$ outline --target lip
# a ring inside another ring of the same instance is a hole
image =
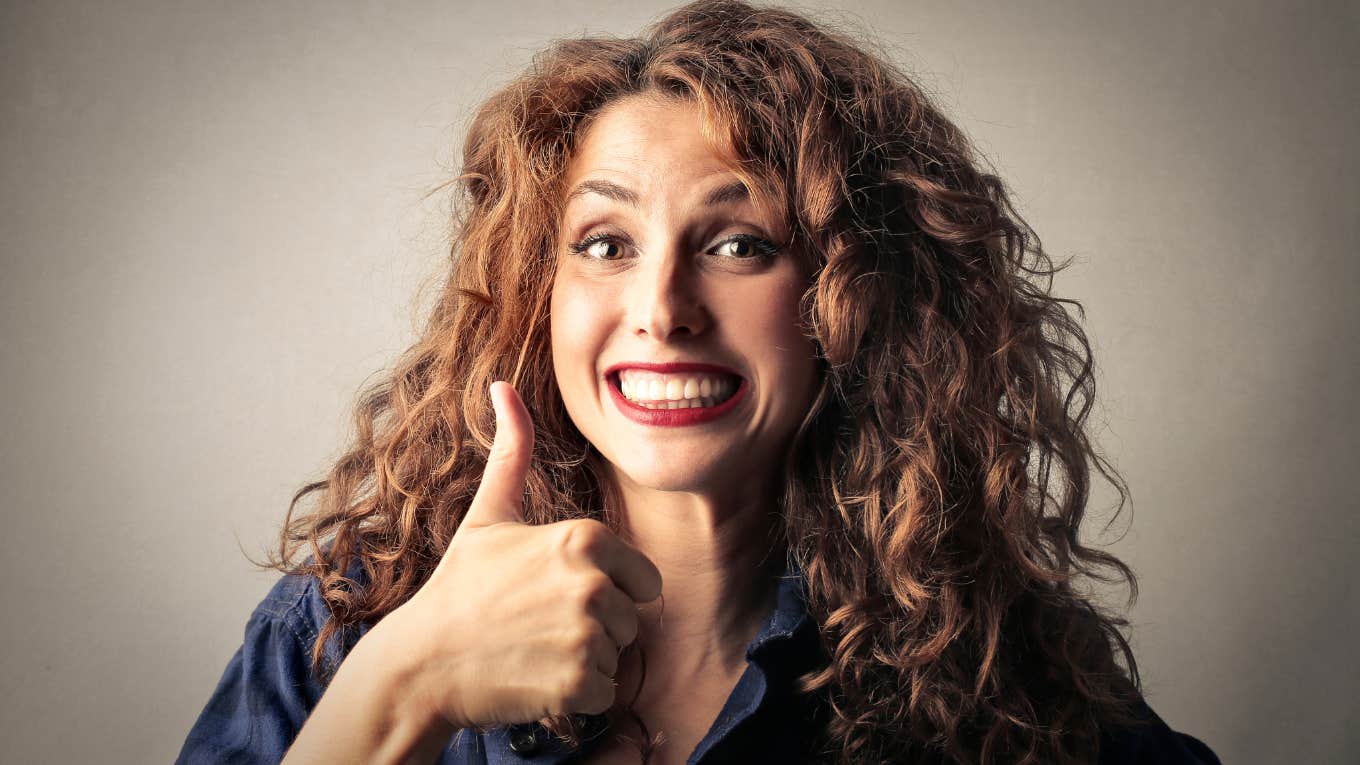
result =
[[[730,412],[745,396],[749,386],[746,379],[728,367],[714,364],[682,362],[659,363],[639,362],[626,362],[610,366],[605,372],[604,377],[612,399],[622,415],[634,422],[645,425],[667,427],[692,426],[712,421]],[[705,408],[671,409],[651,409],[636,405],[624,397],[617,383],[617,373],[624,369],[636,369],[659,373],[703,372],[730,375],[738,378],[740,382],[732,396],[717,406]]]

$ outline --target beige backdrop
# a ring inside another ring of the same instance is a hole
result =
[[[238,643],[249,611],[274,580],[244,560],[270,543],[292,492],[337,456],[356,391],[413,337],[416,288],[430,280],[443,255],[441,206],[421,193],[447,177],[459,128],[474,106],[548,38],[587,30],[633,33],[665,3],[600,2],[384,3],[0,3],[0,349],[0,477],[4,530],[0,538],[0,757],[6,762],[169,762]],[[874,29],[888,51],[920,77],[994,160],[1053,255],[1076,259],[1055,288],[1085,302],[1103,384],[1094,432],[1133,486],[1134,508],[1105,537],[1142,574],[1143,594],[1131,617],[1151,704],[1175,727],[1202,736],[1230,763],[1342,763],[1360,760],[1360,664],[1355,657],[1360,591],[1350,582],[1357,551],[1356,451],[1357,241],[1360,16],[1350,2],[884,2],[843,3],[837,18]]]

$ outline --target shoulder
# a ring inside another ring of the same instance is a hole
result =
[[[299,574],[284,574],[272,587],[250,615],[249,625],[259,627],[267,625],[277,625],[302,634],[297,635],[299,640],[314,639],[329,615],[329,610],[322,595],[319,580],[314,576]]]
[[[1142,765],[1155,763],[1169,765],[1221,765],[1219,758],[1205,743],[1191,735],[1174,730],[1141,699],[1134,710],[1140,721],[1132,726],[1108,729],[1102,734],[1100,765]]]
[[[253,611],[246,624],[243,640],[185,741],[177,763],[183,765],[203,763],[279,761],[324,691],[324,682],[312,669],[312,650],[330,614],[319,579],[311,575],[286,574],[277,581]],[[325,664],[334,667],[343,656],[342,646],[353,642],[328,641]]]
[[[326,600],[321,580],[314,575],[289,573],[282,575],[252,612],[247,628],[248,634],[252,629],[269,631],[281,638],[290,638],[309,653],[332,614],[331,609]],[[326,652],[329,659],[340,660],[361,634],[367,631],[365,624],[350,630],[336,640],[328,642]],[[344,576],[362,586],[367,582],[362,564],[356,560],[347,566]]]

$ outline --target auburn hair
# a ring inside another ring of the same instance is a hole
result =
[[[487,388],[498,378],[513,381],[534,418],[536,446],[523,506],[530,524],[595,517],[617,528],[619,508],[599,457],[566,415],[551,364],[547,309],[555,267],[562,178],[574,146],[603,107],[629,95],[654,94],[694,103],[709,137],[752,191],[785,215],[796,251],[814,267],[801,307],[822,368],[821,389],[781,464],[783,539],[806,575],[808,605],[828,661],[799,679],[798,691],[821,696],[828,712],[816,757],[826,762],[1067,763],[1095,762],[1103,729],[1132,722],[1141,684],[1121,618],[1098,607],[1081,590],[1087,578],[1137,587],[1133,572],[1113,555],[1083,544],[1079,534],[1095,471],[1116,488],[1122,510],[1128,488],[1084,432],[1094,395],[1092,358],[1078,303],[1050,294],[1055,266],[967,139],[909,77],[850,37],[785,10],[706,0],[673,11],[636,39],[593,37],[557,41],[483,104],[470,125],[455,186],[454,238],[446,281],[420,338],[357,403],[354,440],[328,474],[295,494],[272,566],[317,578],[332,615],[313,646],[314,671],[326,674],[325,644],[395,610],[422,586],[446,549],[482,477],[495,426]],[[564,715],[543,721],[565,740],[577,745],[577,719]],[[347,575],[356,559],[364,580]]]

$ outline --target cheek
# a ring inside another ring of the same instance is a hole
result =
[[[598,349],[606,329],[605,319],[598,310],[599,298],[588,286],[568,277],[559,279],[554,285],[550,306],[550,331],[554,368],[560,387],[581,383],[583,374],[592,377]]]
[[[811,403],[818,381],[815,344],[805,335],[800,322],[799,304],[804,291],[805,281],[786,277],[758,285],[749,285],[744,289],[723,297],[729,335],[751,363],[771,415],[781,422],[798,419]]]
[[[762,299],[753,300],[749,297],[738,307],[743,315],[739,326],[743,326],[749,341],[759,347],[769,363],[784,373],[792,375],[787,381],[801,378],[800,371],[815,369],[815,347],[805,334],[800,321],[799,305],[803,292],[800,282],[781,282],[770,286]]]
[[[778,355],[772,362],[778,368],[779,379],[792,407],[801,411],[809,404],[817,379],[816,346],[802,331],[798,323],[798,314],[795,310],[780,317],[778,336],[771,339],[770,353]]]

